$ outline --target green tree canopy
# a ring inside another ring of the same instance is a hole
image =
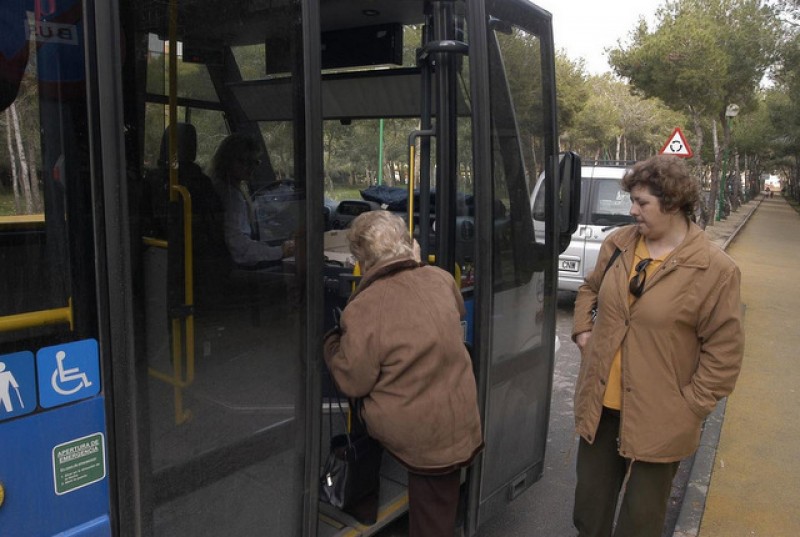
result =
[[[642,19],[633,34],[630,46],[613,49],[609,53],[610,62],[616,73],[628,79],[637,88],[649,96],[660,97],[669,107],[703,115],[724,114],[725,107],[732,102],[744,107],[752,104],[759,85],[767,69],[773,63],[779,28],[774,10],[759,0],[681,0],[668,3],[658,11],[658,27],[651,31]]]

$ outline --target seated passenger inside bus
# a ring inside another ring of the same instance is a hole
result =
[[[235,133],[225,138],[218,148],[212,160],[210,174],[224,206],[224,239],[232,259],[239,268],[260,269],[277,265],[282,258],[294,255],[294,240],[287,240],[275,246],[260,240],[259,224],[250,184],[253,173],[260,163],[259,156],[259,146],[253,138],[245,134]]]

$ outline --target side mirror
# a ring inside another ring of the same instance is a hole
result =
[[[581,157],[572,151],[561,154],[559,158],[559,175],[558,179],[559,189],[558,195],[559,213],[559,253],[563,252],[569,245],[573,233],[577,230],[580,210],[581,180]]]

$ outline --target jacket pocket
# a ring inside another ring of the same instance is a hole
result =
[[[689,402],[685,394],[685,390],[691,389],[691,384],[690,384],[683,387],[679,388],[680,397],[683,404],[688,411],[693,416],[698,420],[702,422],[706,418],[707,414],[700,414],[695,411],[693,406]]]

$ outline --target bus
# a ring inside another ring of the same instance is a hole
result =
[[[347,426],[333,416],[339,404],[322,361],[322,337],[358,282],[344,234],[349,221],[366,210],[393,210],[403,215],[425,259],[453,273],[468,306],[463,329],[478,385],[485,449],[462,477],[459,524],[468,537],[542,477],[556,346],[557,259],[577,225],[581,159],[558,151],[551,14],[524,0],[8,0],[0,8],[0,124],[5,132],[0,173],[0,535],[26,536],[375,535],[407,511],[406,471],[389,453],[382,460],[378,520],[369,526],[319,500],[320,475],[331,437]],[[247,241],[282,253],[258,263],[242,262],[233,252],[234,211],[221,202],[220,146],[232,136],[244,136],[255,148],[246,159],[253,173],[239,186],[246,206]],[[539,174],[545,174],[544,215],[534,234],[530,195]]]

